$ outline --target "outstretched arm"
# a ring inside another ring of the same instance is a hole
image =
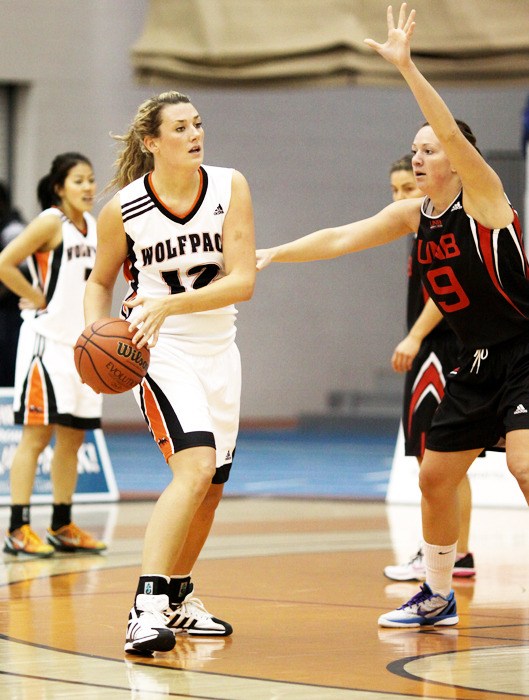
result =
[[[391,204],[372,217],[338,227],[323,229],[278,246],[257,251],[257,269],[261,270],[272,262],[306,262],[336,258],[347,254],[382,245],[418,229],[421,199],[411,199],[397,202]]]
[[[387,10],[387,25],[388,33],[385,43],[379,43],[371,39],[365,39],[365,43],[398,69],[410,88],[425,118],[434,131],[463,185],[465,210],[472,216],[488,227],[495,228],[503,227],[513,221],[513,213],[505,197],[500,179],[470,142],[464,137],[448,107],[438,93],[420,72],[411,58],[410,42],[415,29],[415,9],[407,15],[407,4],[402,3],[396,25],[391,5]]]

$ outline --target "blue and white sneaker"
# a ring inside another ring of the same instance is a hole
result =
[[[457,624],[459,620],[454,592],[450,591],[448,597],[433,593],[428,584],[424,583],[421,587],[421,590],[406,603],[397,609],[379,616],[378,624],[383,627],[417,627],[429,625],[436,626],[447,626]]]

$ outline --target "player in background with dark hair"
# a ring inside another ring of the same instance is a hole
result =
[[[98,247],[95,267],[88,282],[85,299],[86,324],[109,315],[115,280],[123,264],[131,286],[123,306],[123,315],[130,320],[138,349],[148,343],[151,349],[149,372],[133,393],[155,440],[174,476],[156,503],[146,531],[141,572],[127,629],[125,652],[150,655],[155,651],[167,651],[175,647],[174,631],[197,635],[227,636],[233,631],[230,624],[212,616],[194,594],[191,572],[208,535],[231,468],[238,430],[240,403],[240,357],[235,341],[235,303],[251,299],[255,281],[255,256],[253,214],[249,187],[242,174],[232,169],[202,165],[204,134],[201,117],[186,95],[169,91],[142,103],[125,137],[112,184],[122,188],[103,209],[98,220]]]
[[[458,358],[463,348],[457,337],[427,293],[421,281],[417,253],[417,235],[414,233],[408,262],[407,321],[408,334],[395,348],[391,361],[393,369],[397,372],[406,372],[402,421],[404,440],[405,455],[416,457],[420,467],[425,449],[427,430],[444,393],[445,375],[458,365]],[[453,577],[464,578],[475,576],[473,555],[468,550],[471,510],[471,492],[469,478],[465,475],[458,487],[459,511],[460,523],[457,555],[453,571]],[[412,164],[412,155],[408,154],[393,163],[390,169],[390,181],[393,201],[424,196],[416,185]],[[393,580],[424,580],[426,575],[423,553],[421,546],[406,564],[385,566],[384,575]]]
[[[20,312],[18,304],[18,297],[14,294],[4,285],[0,283],[0,387],[13,387],[16,358],[16,350],[21,322]],[[21,216],[17,210],[12,207],[10,190],[5,183],[0,182],[0,252],[23,230],[25,225]]]
[[[0,280],[20,298],[23,320],[18,344],[14,396],[15,423],[23,426],[21,439],[14,456],[10,471],[11,511],[4,552],[42,557],[51,556],[55,550],[68,551],[102,552],[107,546],[78,527],[71,519],[72,499],[77,481],[77,453],[84,440],[85,430],[100,427],[102,398],[81,382],[75,367],[73,346],[84,327],[83,296],[87,277],[95,260],[96,232],[95,220],[90,213],[93,207],[96,185],[92,166],[86,157],[77,153],[62,153],[55,158],[47,175],[40,180],[36,193],[43,211],[0,253]],[[51,470],[53,497],[52,521],[44,543],[30,525],[30,501],[39,457],[55,435],[55,442]],[[18,267],[27,259],[33,283],[29,282]]]
[[[387,40],[382,44],[368,38],[364,42],[400,71],[428,122],[416,134],[412,145],[414,174],[418,186],[427,197],[394,202],[372,217],[339,227],[323,229],[292,241],[257,253],[257,263],[259,270],[272,262],[303,262],[328,259],[384,244],[415,231],[418,235],[418,259],[424,286],[465,347],[459,367],[450,372],[443,399],[431,422],[419,478],[422,497],[421,503],[426,581],[419,592],[401,607],[378,617],[382,627],[416,627],[424,625],[455,625],[458,621],[456,601],[451,585],[459,530],[457,486],[484,448],[492,448],[504,439],[508,467],[529,504],[529,271],[519,219],[505,195],[500,178],[477,150],[473,133],[456,122],[444,101],[418,70],[411,57],[410,42],[415,26],[415,10],[408,15],[406,4],[402,4],[396,24],[391,6],[387,10]]]

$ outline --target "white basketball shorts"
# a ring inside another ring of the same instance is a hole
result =
[[[162,336],[151,350],[151,359],[147,377],[133,391],[151,432],[166,460],[173,454],[192,447],[209,446],[216,450],[217,475],[213,479],[214,483],[223,483],[227,480],[235,449],[239,425],[241,385],[241,364],[239,351],[235,343],[218,353],[211,355],[198,355],[185,352],[180,348],[173,337]]]
[[[75,367],[73,347],[44,337],[35,332],[28,321],[24,321],[21,328],[17,350],[13,409],[16,424],[29,425],[46,425],[57,424],[84,430],[99,428],[101,423],[102,405],[102,397],[81,381]]]

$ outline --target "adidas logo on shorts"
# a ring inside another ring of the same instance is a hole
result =
[[[518,405],[514,411],[514,415],[520,414],[524,414],[528,413],[527,409],[522,405],[524,404],[518,404]]]

